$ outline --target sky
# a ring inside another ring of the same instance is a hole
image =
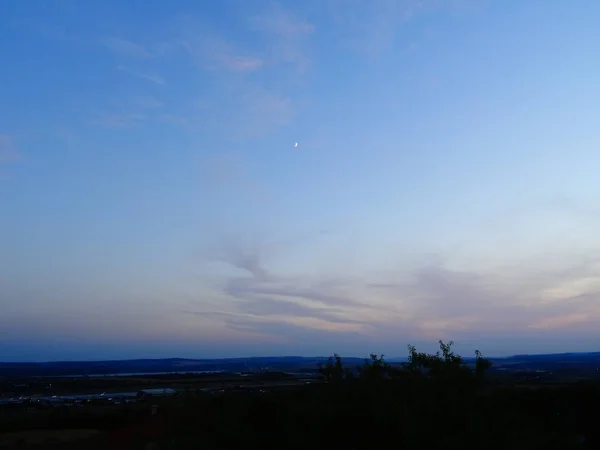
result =
[[[157,1],[4,0],[0,10],[0,361],[29,361],[180,357],[201,358],[276,355],[325,356],[407,355],[406,344],[431,352],[439,339],[456,341],[456,351],[468,356],[477,348],[486,356],[599,350],[600,340],[600,115],[599,1],[444,0]]]

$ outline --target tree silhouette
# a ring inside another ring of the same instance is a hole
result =
[[[365,360],[362,369],[360,373],[362,379],[372,381],[378,380],[382,380],[390,377],[391,367],[384,359],[384,355],[382,354],[378,356],[377,354],[371,353],[369,358]]]
[[[342,359],[339,354],[335,353],[334,356],[329,358],[325,366],[319,367],[319,371],[324,377],[327,383],[331,382],[336,383],[340,382],[344,380],[346,376],[346,372],[343,367]]]
[[[492,367],[492,362],[484,358],[479,350],[476,350],[475,353],[476,360],[475,373],[477,378],[481,380],[484,376],[486,371]]]

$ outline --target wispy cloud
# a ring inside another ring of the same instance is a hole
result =
[[[224,66],[232,70],[241,71],[253,71],[259,69],[263,65],[263,61],[259,57],[245,56],[235,56],[221,55],[221,61]]]
[[[260,69],[263,65],[263,60],[258,57],[239,50],[215,33],[200,33],[196,31],[188,30],[185,33],[185,39],[181,41],[181,44],[187,52],[196,62],[202,69],[212,70],[223,69],[236,72],[252,72]]]
[[[148,51],[145,47],[129,40],[115,37],[106,37],[100,40],[100,43],[110,51],[114,53],[122,56],[140,59],[145,59],[152,58],[154,55]]]
[[[356,49],[367,56],[376,56],[393,45],[398,28],[413,18],[419,12],[431,10],[440,7],[440,2],[436,0],[342,0],[329,0],[328,5],[329,12],[335,23],[341,27],[342,32],[341,41]]]
[[[236,43],[210,25],[200,20],[188,17],[182,21],[181,28],[183,32],[180,43],[190,56],[195,59],[198,65],[204,69],[214,70],[221,69],[237,72],[253,72],[267,67],[271,68],[282,63],[292,63],[304,69],[310,62],[306,49],[306,38],[315,31],[315,26],[304,19],[295,15],[276,4],[272,4],[270,8],[252,16],[247,19],[248,31],[261,34],[264,39],[256,41],[256,36],[249,35],[249,40],[255,42],[251,51],[245,40]]]
[[[591,323],[595,322],[596,318],[591,317],[587,314],[581,313],[570,313],[572,314],[560,315],[561,316],[543,318],[531,325],[531,328],[546,330],[559,329],[573,325]]]
[[[264,66],[264,61],[255,51],[251,51],[243,41],[236,43],[220,30],[216,29],[213,25],[197,17],[186,16],[181,18],[178,24],[180,34],[179,45],[198,67],[203,70],[220,70],[232,72],[249,73],[259,70]]]
[[[156,84],[163,85],[166,83],[163,77],[157,74],[133,69],[125,66],[119,65],[117,69],[130,75],[152,82]]]
[[[494,271],[473,272],[452,270],[440,264],[421,267],[409,273],[407,281],[391,283],[386,287],[388,295],[408,300],[411,313],[421,321],[422,327],[434,332],[447,334],[456,333],[481,333],[494,330],[506,333],[521,332],[530,328],[552,327],[559,328],[567,326],[572,322],[556,320],[557,318],[575,315],[581,322],[585,316],[589,323],[600,318],[600,310],[597,306],[598,295],[597,290],[600,285],[600,278],[596,275],[584,294],[573,288],[572,283],[589,278],[589,273],[595,270],[591,262],[583,262],[577,257],[565,258],[563,267],[552,270],[534,266],[517,274]],[[562,290],[561,295],[549,300],[548,292],[556,289],[565,283],[570,287]],[[581,269],[574,272],[566,269],[577,266]]]
[[[233,301],[231,305],[235,311],[232,318],[228,318],[225,322],[237,328],[254,329],[259,332],[264,332],[265,322],[270,323],[274,321],[289,323],[298,327],[303,325],[309,328],[334,330],[347,329],[358,330],[365,326],[365,317],[356,317],[359,312],[370,307],[359,302],[352,293],[346,290],[345,280],[327,279],[317,279],[309,277],[281,276],[270,271],[263,263],[264,258],[274,254],[283,248],[289,248],[293,240],[266,241],[255,238],[243,243],[239,239],[222,240],[220,248],[212,252],[210,258],[227,264],[231,267],[243,271],[240,275],[227,277],[222,284],[223,293]],[[320,236],[321,232],[313,235]]]
[[[145,114],[139,113],[116,113],[112,114],[100,114],[94,119],[90,122],[94,124],[114,128],[125,128],[134,126],[146,120],[149,117]]]
[[[95,116],[90,122],[92,124],[115,128],[126,128],[136,126],[146,122],[155,124],[160,123],[172,124],[188,128],[191,123],[190,118],[168,112],[167,109],[162,101],[150,95],[139,95],[116,103],[117,108],[115,112],[96,111]]]
[[[251,56],[233,55],[225,53],[220,54],[214,54],[216,62],[226,69],[243,72],[249,72],[257,70],[263,65],[263,61],[257,57]]]
[[[16,146],[11,136],[4,134],[0,134],[0,167],[4,166],[3,165],[19,161],[21,159],[21,155]]]
[[[306,55],[304,38],[314,31],[314,26],[298,18],[278,7],[274,7],[248,19],[246,31],[248,37],[231,36],[198,18],[189,17],[182,18],[179,23],[180,45],[198,68],[202,70],[218,72],[217,88],[213,92],[211,103],[211,118],[214,122],[213,132],[221,133],[229,139],[238,140],[257,139],[291,123],[296,113],[296,100],[289,93],[293,80],[284,72],[286,63],[302,68],[308,67],[309,59]],[[265,80],[277,79],[276,85],[271,81]]]
[[[216,92],[214,98],[210,104],[210,120],[212,121],[211,132],[221,134],[226,140],[237,141],[251,140],[261,138],[292,123],[296,114],[297,103],[291,96],[287,95],[285,89],[268,89],[256,84],[250,83],[243,80],[235,80],[235,82],[229,83],[221,90]]]
[[[256,29],[281,37],[290,39],[312,33],[316,30],[315,26],[307,21],[296,17],[290,12],[283,9],[278,4],[273,4],[270,9],[260,14],[251,17],[250,22]]]
[[[274,63],[291,63],[296,65],[303,70],[310,64],[310,59],[307,54],[306,41],[307,36],[312,34],[316,28],[314,25],[284,9],[279,4],[272,4],[271,8],[257,15],[253,16],[249,19],[249,24],[252,29],[264,33],[267,39],[267,48],[270,53],[271,59]]]
[[[252,240],[243,245],[239,239],[222,242],[221,252],[210,256],[242,272],[238,275],[227,275],[219,284],[224,295],[230,299],[229,308],[234,308],[220,319],[235,329],[266,333],[272,328],[291,339],[296,339],[285,332],[285,325],[290,324],[297,330],[304,328],[304,338],[316,330],[326,333],[350,332],[371,341],[379,339],[383,341],[422,339],[470,339],[474,336],[491,334],[528,336],[532,339],[541,339],[542,330],[560,331],[576,327],[580,333],[591,332],[600,318],[600,266],[596,259],[582,255],[569,255],[560,268],[549,269],[535,266],[516,274],[496,271],[462,271],[449,268],[442,258],[435,262],[390,274],[383,278],[368,274],[360,277],[346,277],[342,279],[324,274],[318,276],[282,275],[268,268],[264,261],[272,255],[265,240]]]
[[[294,103],[290,97],[256,86],[247,85],[242,88],[240,94],[237,99],[237,104],[232,113],[229,124],[231,137],[242,139],[250,139],[262,137],[276,129],[291,123],[295,115],[295,107]]]

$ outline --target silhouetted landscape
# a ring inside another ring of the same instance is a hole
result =
[[[594,408],[600,398],[600,353],[581,353],[526,355],[487,359],[478,351],[474,357],[461,357],[453,352],[451,343],[440,342],[440,351],[435,354],[420,353],[412,346],[405,361],[387,362],[384,357],[373,354],[368,359],[334,357],[326,358],[277,357],[206,360],[171,359],[85,362],[0,363],[0,448],[145,448],[150,442],[166,449],[267,447],[301,449],[316,441],[335,448],[361,448],[393,442],[402,448],[534,448],[538,449],[591,448],[598,444]]]
[[[211,372],[241,372],[278,371],[289,372],[300,371],[311,372],[320,364],[327,361],[328,357],[288,357],[266,357],[203,359],[170,358],[166,359],[141,359],[106,361],[75,361],[71,362],[13,363],[0,362],[0,373],[5,377],[41,377],[140,374]],[[582,352],[576,353],[522,355],[499,358],[489,358],[494,364],[493,372],[498,371],[512,373],[523,371],[570,374],[574,376],[593,376],[594,372],[600,370],[600,352]],[[361,358],[349,357],[344,359],[345,364],[351,366],[360,366],[365,361]],[[402,364],[407,358],[395,358],[388,361],[393,364]],[[475,362],[474,358],[464,357],[464,362]]]
[[[190,372],[214,371],[235,372],[266,370],[292,370],[313,369],[317,364],[326,360],[328,358],[281,357],[256,357],[254,358],[201,359],[183,359],[179,358],[165,359],[152,359],[109,361],[70,362],[26,363],[0,363],[0,370],[5,374],[12,376],[54,376],[77,375],[105,375],[131,373],[177,372],[181,373]],[[352,358],[347,362],[359,364],[362,360],[358,358]]]

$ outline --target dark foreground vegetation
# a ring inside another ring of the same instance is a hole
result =
[[[101,433],[72,447],[65,444],[35,448],[144,449],[151,441],[160,449],[239,449],[243,448],[304,449],[312,448],[351,449],[389,448],[408,449],[545,449],[600,448],[599,427],[600,386],[595,381],[572,383],[560,386],[522,385],[497,381],[487,376],[491,364],[478,352],[470,365],[452,351],[452,343],[441,343],[438,354],[420,353],[410,346],[408,363],[400,367],[387,364],[382,356],[373,355],[359,368],[347,364],[337,354],[319,368],[324,382],[266,390],[214,393],[191,391],[172,399],[158,399],[131,405],[112,406],[101,411],[80,411],[64,410],[44,419],[47,428],[94,429]],[[41,424],[29,422],[25,428],[41,428]]]

